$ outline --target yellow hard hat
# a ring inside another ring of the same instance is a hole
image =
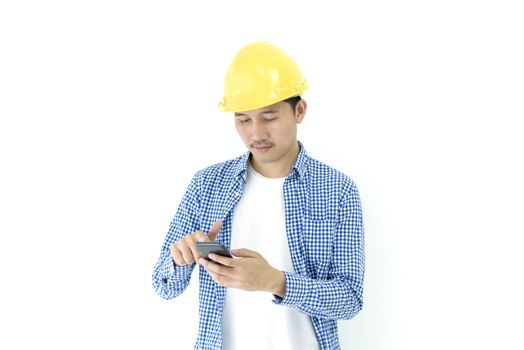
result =
[[[301,94],[307,89],[308,85],[295,61],[285,52],[270,42],[261,41],[248,44],[239,51],[228,68],[224,82],[224,95],[219,105],[219,110],[225,112],[233,112],[246,111],[261,108]]]

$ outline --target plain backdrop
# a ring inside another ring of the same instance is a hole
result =
[[[196,170],[241,154],[246,150],[234,130],[232,115],[217,112],[225,70],[238,49],[253,40],[271,40],[297,60],[311,87],[304,96],[310,104],[305,121],[299,128],[299,138],[312,156],[347,173],[358,185],[362,199],[366,231],[365,306],[354,320],[339,322],[342,348],[358,350],[391,349],[523,349],[522,326],[523,210],[524,24],[520,1],[369,1],[349,2],[263,1],[2,1],[0,5],[0,252],[0,349],[192,349],[197,329],[197,290],[194,282],[182,296],[167,302],[158,297],[151,286],[151,274],[170,222],[185,189]]]

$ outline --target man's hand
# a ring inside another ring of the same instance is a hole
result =
[[[214,261],[208,261],[202,258],[199,259],[199,263],[204,266],[215,282],[227,288],[236,288],[248,291],[264,291],[269,292],[283,298],[285,294],[285,276],[283,272],[276,269],[269,265],[267,261],[257,252],[246,249],[239,249],[231,251],[236,258],[230,258],[210,253],[209,258]]]
[[[211,228],[208,235],[201,231],[196,231],[185,236],[171,245],[170,252],[175,264],[179,266],[184,266],[198,261],[201,257],[196,247],[196,242],[211,242],[215,240],[222,226],[221,221],[216,221]]]

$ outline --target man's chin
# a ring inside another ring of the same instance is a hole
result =
[[[265,164],[271,163],[275,161],[275,156],[271,154],[273,152],[266,152],[260,153],[255,151],[254,153],[252,150],[252,159],[255,161],[260,163]]]

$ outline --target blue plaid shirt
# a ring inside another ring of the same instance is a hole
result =
[[[283,299],[275,297],[274,303],[291,308],[310,316],[320,345],[321,349],[339,349],[337,319],[350,319],[362,309],[364,266],[364,236],[361,205],[357,188],[354,182],[344,174],[308,156],[300,143],[301,150],[283,186],[288,243],[295,272],[285,272],[286,291]],[[216,240],[230,248],[233,209],[240,199],[246,179],[249,156],[248,152],[241,157],[211,166],[198,172],[191,181],[172,221],[153,272],[153,285],[157,293],[164,299],[171,299],[182,293],[188,285],[194,264],[181,267],[174,264],[169,252],[171,244],[187,234],[200,230],[207,233],[216,220],[222,220],[223,226]],[[222,349],[221,321],[225,297],[225,288],[215,283],[206,271],[200,265],[199,270],[199,331],[194,349]]]

